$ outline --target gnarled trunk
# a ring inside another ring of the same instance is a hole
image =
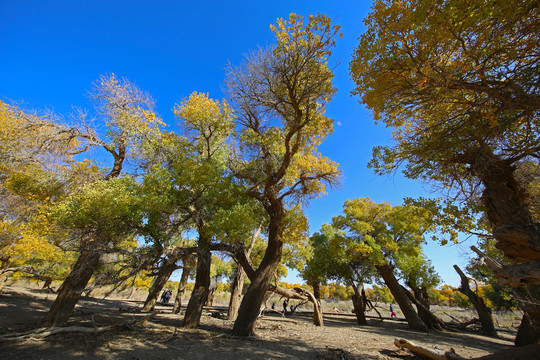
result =
[[[387,264],[376,266],[376,268],[391,292],[404,315],[410,328],[417,331],[426,331],[427,327],[414,309],[410,300],[395,277],[393,272],[394,266]]]
[[[365,316],[366,305],[366,301],[364,288],[363,284],[356,285],[352,285],[354,292],[352,296],[352,300],[355,314],[357,319],[357,323],[361,325],[367,325],[367,320]],[[359,292],[359,288],[361,289]]]
[[[458,290],[462,293],[467,296],[475,308],[478,314],[482,327],[482,331],[486,334],[492,336],[497,336],[492,317],[492,310],[485,303],[481,297],[471,290],[469,284],[469,280],[457,265],[453,266],[461,279],[461,285]]]
[[[268,245],[264,256],[260,264],[252,278],[250,277],[251,283],[246,292],[241,303],[238,314],[233,329],[233,333],[238,336],[249,336],[253,335],[256,322],[266,292],[281,260],[283,244],[281,240],[282,230],[282,220],[284,216],[284,210],[282,207],[270,215],[270,221],[268,229]]]
[[[237,318],[239,306],[240,306],[244,284],[246,276],[246,273],[240,265],[238,265],[234,278],[231,290],[231,295],[228,308],[227,320],[234,320]]]
[[[189,328],[195,328],[199,326],[203,308],[209,294],[210,278],[211,255],[210,246],[210,240],[200,235],[199,238],[197,252],[197,259],[196,278],[194,288],[187,306],[184,318],[184,327]]]
[[[81,296],[82,292],[88,283],[97,266],[100,262],[101,254],[97,252],[87,251],[82,251],[76,263],[58,291],[59,293],[53,304],[43,320],[43,326],[49,327],[64,326],[71,315],[76,304]]]
[[[469,151],[462,156],[471,166],[471,172],[480,178],[484,187],[482,202],[486,209],[487,217],[493,227],[493,235],[497,241],[496,247],[503,251],[506,257],[514,261],[530,263],[540,260],[540,223],[535,223],[527,200],[529,194],[516,178],[515,172],[516,168],[512,161],[499,158],[487,145]],[[520,285],[512,285],[515,294],[519,301],[521,309],[526,313],[530,323],[530,334],[522,338],[527,339],[534,339],[531,343],[540,343],[540,312],[536,310],[540,305],[540,297],[536,295],[532,297],[522,297],[523,293],[538,294],[538,287],[531,287],[528,291],[526,286]],[[498,272],[497,277],[502,275]]]
[[[177,268],[176,263],[176,259],[172,259],[166,258],[155,277],[149,290],[149,292],[143,307],[142,312],[149,312],[154,310],[156,302],[158,298],[160,293],[169,279],[171,275]]]
[[[180,311],[182,304],[182,296],[184,295],[187,282],[189,275],[191,271],[191,266],[190,266],[188,257],[184,257],[183,262],[183,268],[181,278],[179,284],[177,293],[175,297],[175,300],[173,308],[173,313],[178,314]],[[190,256],[192,255],[187,255]]]

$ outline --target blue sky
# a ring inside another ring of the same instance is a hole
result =
[[[369,197],[377,202],[386,201],[394,205],[402,204],[403,197],[432,196],[427,186],[403,178],[400,173],[388,178],[378,177],[366,168],[373,147],[391,142],[390,131],[381,125],[375,126],[370,112],[358,103],[358,98],[350,95],[353,84],[349,76],[348,65],[358,37],[364,30],[362,19],[369,13],[370,1],[179,1],[101,1],[54,1],[0,1],[0,100],[25,104],[24,108],[49,109],[65,114],[71,112],[73,105],[91,109],[85,94],[100,74],[112,73],[128,78],[155,97],[158,111],[167,123],[174,124],[172,107],[194,91],[209,93],[212,98],[224,98],[222,90],[227,63],[240,64],[243,54],[274,41],[268,26],[292,12],[302,15],[324,13],[340,25],[343,38],[339,39],[333,57],[336,62],[335,81],[338,93],[328,108],[327,115],[335,120],[335,131],[320,148],[321,153],[339,163],[343,174],[343,184],[324,197],[312,201],[307,209],[312,233],[317,231],[321,225],[340,213],[345,200],[360,197]],[[468,240],[464,244],[441,247],[431,242],[424,250],[446,283],[457,285],[459,280],[452,267],[453,263],[462,266],[466,263],[465,253],[470,244]]]

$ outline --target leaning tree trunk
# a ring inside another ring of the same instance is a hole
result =
[[[153,311],[158,298],[160,293],[166,284],[170,277],[173,272],[178,268],[176,265],[176,259],[172,259],[166,258],[163,263],[155,277],[149,290],[149,292],[143,307],[142,312],[149,312]]]
[[[257,318],[266,293],[281,260],[283,243],[281,237],[283,231],[282,226],[282,220],[284,216],[284,209],[282,208],[271,215],[268,230],[268,243],[266,251],[260,264],[252,278],[250,278],[251,283],[246,292],[241,303],[236,321],[233,327],[233,333],[238,336],[250,336],[254,334],[254,330]]]
[[[88,283],[97,266],[100,262],[101,254],[97,252],[87,251],[82,251],[76,263],[58,291],[59,293],[57,297],[43,321],[43,326],[50,327],[63,326],[71,315],[76,304],[81,296],[82,292]]]
[[[183,262],[183,268],[181,278],[179,284],[177,293],[175,297],[175,300],[173,308],[173,313],[178,314],[180,311],[182,304],[182,296],[184,295],[187,282],[189,275],[191,271],[191,266],[189,263],[191,255],[188,255],[188,257],[184,257]]]
[[[480,178],[484,187],[482,202],[486,209],[486,215],[493,228],[493,234],[497,242],[495,246],[504,252],[506,257],[523,265],[530,264],[531,271],[537,270],[539,266],[532,263],[540,260],[540,224],[534,221],[528,200],[529,194],[517,179],[515,173],[516,167],[512,161],[499,158],[488,146],[483,146],[463,154],[464,162],[470,164],[471,172]],[[530,322],[530,334],[524,334],[523,338],[532,339],[530,343],[540,343],[540,295],[522,296],[525,294],[538,294],[538,286],[529,288],[523,284],[513,284],[512,286],[520,307],[526,314]],[[505,274],[496,274],[501,279]],[[528,343],[521,343],[522,346]]]
[[[246,276],[246,273],[242,267],[238,265],[234,278],[231,290],[231,295],[228,308],[227,320],[234,320],[237,318],[239,306],[240,306],[244,284]]]
[[[51,285],[53,281],[53,278],[51,277],[47,277],[45,278],[44,279],[44,283],[42,287],[42,289],[46,289],[50,288]]]
[[[352,286],[355,293],[352,296],[352,300],[355,314],[357,319],[357,323],[361,325],[367,325],[368,323],[365,314],[366,307],[365,294],[364,287],[362,283],[357,286],[353,284]],[[361,289],[359,292],[359,288]]]
[[[424,323],[429,329],[444,330],[446,327],[443,321],[430,311],[429,304],[422,296],[416,296],[421,293],[417,290],[413,289],[414,295],[409,292],[406,288],[402,287],[403,291],[416,306],[418,311],[418,315]]]
[[[469,280],[457,265],[453,266],[461,279],[461,285],[458,290],[462,293],[467,296],[477,311],[482,328],[482,331],[486,334],[490,336],[497,336],[492,316],[492,310],[485,303],[481,297],[471,290],[469,284]]]
[[[199,238],[197,252],[197,259],[196,278],[194,288],[187,306],[184,318],[184,328],[195,328],[199,326],[204,305],[208,297],[209,292],[211,267],[211,261],[210,240],[201,236]]]
[[[410,328],[417,331],[426,331],[427,327],[416,312],[410,300],[395,277],[393,271],[394,267],[389,264],[376,266],[376,268],[394,297],[405,317]]]

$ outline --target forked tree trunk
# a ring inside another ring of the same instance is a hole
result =
[[[200,236],[198,243],[197,254],[197,259],[196,278],[194,288],[187,306],[184,318],[184,328],[195,328],[199,326],[204,305],[208,297],[210,282],[211,253],[210,248],[210,240]]]
[[[376,266],[376,268],[394,297],[405,317],[410,328],[417,331],[426,331],[427,327],[416,312],[410,300],[395,277],[393,272],[394,266],[388,264]]]
[[[246,273],[242,267],[238,265],[234,278],[231,290],[231,295],[228,308],[227,320],[235,320],[238,314],[238,310],[241,302],[243,289],[246,276]]]
[[[357,319],[357,323],[361,325],[367,325],[368,323],[365,314],[366,307],[365,294],[363,284],[360,284],[357,286],[353,284],[352,286],[355,293],[352,296],[352,300],[355,314]],[[361,289],[359,292],[359,288]]]
[[[187,282],[189,275],[191,271],[191,267],[189,263],[189,260],[185,257],[184,256],[183,264],[183,268],[181,277],[177,293],[175,297],[175,300],[173,308],[173,313],[178,314],[180,311],[182,304],[182,296],[184,295]]]
[[[477,311],[482,328],[482,332],[490,336],[497,336],[492,316],[492,310],[485,303],[481,297],[471,290],[469,284],[469,280],[457,265],[453,266],[461,279],[461,285],[458,290],[462,293],[467,296]]]
[[[51,327],[64,326],[71,315],[76,304],[81,296],[82,292],[88,283],[97,266],[100,262],[101,254],[97,252],[86,251],[82,251],[77,261],[74,265],[70,273],[64,281],[59,290],[59,294],[44,319],[42,325],[46,327]]]
[[[242,300],[236,320],[233,329],[233,333],[238,336],[249,336],[253,335],[257,318],[266,293],[281,260],[283,243],[280,239],[283,231],[282,226],[282,220],[285,214],[282,208],[270,215],[270,221],[268,229],[268,245],[264,256],[252,279],[247,291]]]
[[[143,307],[142,312],[150,312],[154,310],[159,295],[169,279],[171,275],[177,268],[176,263],[176,259],[172,259],[166,258],[155,277],[149,290],[149,292]]]

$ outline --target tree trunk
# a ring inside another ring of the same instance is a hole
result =
[[[0,272],[0,294],[2,293],[3,287],[6,282],[7,282],[8,276],[8,272]]]
[[[2,293],[3,287],[7,280],[9,276],[8,274],[9,272],[5,270],[9,268],[10,261],[10,257],[0,257],[0,263],[1,261],[0,270],[0,294]]]
[[[314,294],[307,290],[299,287],[292,288],[295,292],[303,297],[305,297],[307,301],[309,301],[313,303],[314,323],[315,326],[324,326],[322,309],[320,303],[320,301],[315,298]],[[365,296],[365,293],[362,294]]]
[[[40,288],[44,289],[48,289],[51,286],[52,282],[52,278],[45,278],[45,282],[44,282],[42,287]]]
[[[320,301],[321,297],[321,285],[320,281],[314,281],[312,285],[313,289],[313,294],[316,299]]]
[[[395,277],[393,272],[394,266],[388,264],[376,266],[376,268],[394,297],[406,319],[410,328],[417,331],[427,331],[427,327],[414,309],[410,300]]]
[[[482,327],[482,331],[486,334],[490,336],[497,336],[495,328],[492,317],[492,311],[485,303],[481,297],[471,290],[469,284],[469,280],[457,265],[453,266],[461,279],[461,285],[458,290],[462,293],[467,296],[475,308],[478,314]]]
[[[147,297],[143,307],[142,312],[149,312],[153,311],[158,298],[160,293],[166,284],[169,279],[171,275],[177,268],[176,263],[176,259],[172,259],[166,258],[164,261],[152,283]]]
[[[182,296],[184,295],[187,282],[189,275],[191,271],[191,267],[189,263],[190,259],[188,257],[184,257],[183,262],[183,268],[181,278],[179,284],[177,293],[175,297],[175,300],[173,308],[173,313],[178,314],[180,311],[182,304]]]
[[[352,296],[352,300],[355,314],[357,319],[357,323],[361,325],[368,325],[367,320],[365,316],[366,305],[365,298],[361,295],[365,295],[363,284],[360,284],[357,286],[353,284],[352,286],[355,293]],[[360,293],[359,288],[361,289],[362,294]]]
[[[211,250],[210,252],[210,240],[200,236],[199,238],[197,252],[197,259],[196,278],[194,288],[187,306],[184,318],[184,328],[195,328],[199,326],[204,304],[208,298],[210,282]]]
[[[531,323],[528,317],[527,313],[524,313],[515,339],[515,346],[523,346],[536,343],[539,335],[535,333],[535,329],[531,329]]]
[[[216,279],[212,277],[210,281],[209,292],[206,302],[206,306],[208,307],[212,307],[215,295],[216,289],[217,291],[218,284]]]
[[[229,320],[236,320],[241,302],[244,285],[247,274],[243,267],[238,263],[235,276],[232,284],[230,302],[229,302],[227,318]],[[248,259],[254,247],[256,241],[262,229],[262,222],[253,234],[252,234],[249,245],[246,252],[245,251],[246,260]]]
[[[71,315],[75,306],[96,268],[100,262],[101,254],[97,252],[86,251],[82,251],[76,263],[58,291],[59,293],[57,297],[43,321],[43,326],[49,327],[64,326]]]
[[[236,320],[238,314],[238,310],[240,305],[246,276],[246,273],[242,267],[238,265],[231,289],[231,293],[230,302],[229,301],[227,320]]]
[[[469,151],[463,155],[466,162],[471,165],[471,172],[480,178],[484,187],[482,202],[486,209],[486,214],[493,227],[493,235],[497,241],[496,247],[503,251],[506,257],[518,263],[523,262],[527,263],[540,260],[540,224],[534,221],[528,200],[529,195],[525,188],[518,181],[515,174],[516,167],[511,161],[499,158],[489,147],[484,146]],[[519,301],[521,309],[526,313],[530,322],[530,328],[531,334],[522,338],[533,339],[533,343],[538,343],[540,339],[540,312],[536,310],[540,305],[540,296],[522,297],[522,293],[529,293],[538,294],[538,289],[521,285],[513,285],[515,295]]]
[[[430,311],[429,304],[421,294],[420,289],[413,289],[414,295],[412,294],[406,289],[402,287],[404,292],[409,298],[416,306],[418,311],[419,316],[426,326],[430,329],[435,329],[441,331],[445,329],[446,327],[443,321]],[[418,297],[416,296],[418,293]]]
[[[244,296],[240,306],[237,318],[233,327],[233,333],[238,336],[249,336],[253,335],[256,322],[266,291],[267,291],[281,260],[283,244],[281,240],[282,230],[282,220],[285,214],[282,206],[270,216],[270,221],[268,229],[268,245],[263,258],[253,277],[245,295]]]

